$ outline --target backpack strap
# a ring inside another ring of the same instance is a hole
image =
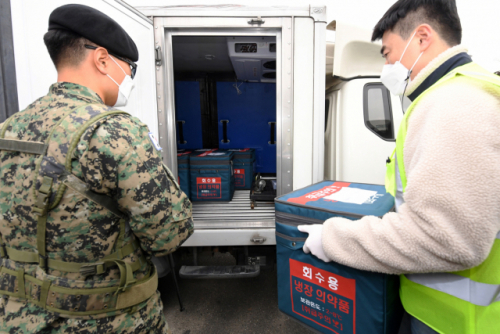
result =
[[[16,262],[29,263],[36,263],[47,272],[47,268],[67,272],[78,272],[85,276],[102,274],[112,267],[118,267],[120,274],[119,285],[103,288],[68,288],[59,286],[49,279],[40,280],[25,273],[23,268],[15,271],[2,266],[0,272],[13,276],[5,290],[1,290],[0,293],[31,302],[47,310],[71,316],[86,316],[112,312],[121,313],[129,309],[135,309],[154,294],[157,288],[158,280],[155,266],[150,263],[149,273],[139,281],[135,280],[133,273],[149,261],[141,254],[137,260],[130,263],[122,259],[141,247],[137,239],[122,247],[127,227],[127,216],[120,211],[117,203],[107,196],[90,191],[85,183],[72,174],[72,158],[81,137],[88,128],[101,119],[113,115],[127,113],[117,110],[110,110],[92,118],[77,129],[71,139],[65,162],[65,170],[60,176],[61,183],[57,189],[54,202],[50,203],[50,199],[53,192],[53,179],[45,175],[38,191],[33,186],[34,203],[32,210],[38,216],[37,233],[37,252],[23,251],[8,247],[0,240],[0,255]],[[49,259],[46,253],[46,225],[48,212],[59,204],[67,186],[107,209],[120,219],[120,231],[112,253],[93,263],[77,263]],[[12,117],[6,121],[0,132],[0,150],[16,151],[41,156],[37,161],[34,176],[34,185],[38,179],[42,162],[47,153],[49,144],[56,129],[67,116],[76,110],[72,110],[64,115],[54,126],[45,143],[3,139]],[[36,287],[40,292],[40,298],[33,297],[29,292]],[[58,301],[65,300],[64,304]],[[86,105],[77,109],[88,107]],[[81,301],[82,305],[77,305]]]
[[[0,257],[5,258],[10,258],[15,261],[30,263],[39,263],[40,267],[46,271],[50,268],[63,271],[89,273],[102,273],[108,266],[86,263],[73,263],[48,259],[46,252],[46,227],[48,212],[59,204],[66,188],[68,186],[100,205],[104,207],[120,218],[120,232],[114,247],[116,251],[103,259],[109,258],[119,260],[135,251],[139,245],[133,242],[117,250],[117,246],[123,244],[127,217],[119,209],[117,203],[107,196],[96,193],[87,189],[86,184],[71,173],[72,169],[71,161],[75,150],[82,135],[87,129],[98,121],[108,116],[128,113],[118,110],[111,110],[93,117],[78,128],[71,139],[65,162],[65,170],[61,178],[62,183],[58,186],[54,202],[49,203],[53,192],[53,181],[51,177],[45,176],[38,191],[33,187],[34,204],[32,210],[37,217],[37,252],[22,251],[7,247],[0,236]],[[34,176],[34,185],[38,178],[42,161],[47,154],[49,144],[58,126],[71,114],[89,106],[84,105],[74,110],[68,111],[52,128],[45,142],[33,142],[10,139],[4,139],[6,131],[14,117],[12,116],[5,122],[0,133],[0,150],[17,151],[41,156],[37,159]],[[133,271],[139,269],[143,262],[140,258],[134,266]]]
[[[115,265],[111,263],[106,263],[107,260],[120,260],[133,253],[140,248],[140,245],[136,238],[135,240],[122,247],[116,252],[114,252],[95,262],[91,263],[80,263],[55,260],[48,258],[46,264],[48,268],[65,272],[80,273],[85,276],[99,275],[104,273]],[[34,252],[17,250],[17,249],[6,246],[4,250],[6,257],[14,261],[24,263],[39,263],[39,255]],[[141,268],[143,264],[148,260],[142,255],[137,260],[131,264],[132,271],[134,272]]]
[[[43,142],[34,142],[15,140],[10,140],[1,138],[0,141],[0,150],[16,151],[26,153],[38,155],[43,154],[45,145]]]
[[[49,204],[48,200],[52,193],[52,178],[44,176],[44,180],[38,194],[34,210],[38,213],[37,236],[37,247],[39,258],[40,267],[45,269],[46,272],[48,268],[48,263],[46,255],[46,239],[45,235],[47,215],[49,210],[54,209],[60,202],[67,187],[65,183],[61,183],[58,187],[54,202]],[[112,110],[100,114],[90,119],[77,129],[71,140],[70,146],[66,155],[65,174],[71,174],[72,170],[72,158],[75,150],[84,132],[91,126],[98,121],[108,116],[120,114],[125,114],[127,113],[119,110]],[[46,150],[39,160],[38,169],[38,173],[34,172],[36,176],[40,171],[39,169],[42,162],[43,158],[47,153],[48,145],[57,127],[57,125],[52,129],[51,133],[46,142]],[[88,105],[78,108],[78,110],[87,106]],[[39,206],[43,204],[43,208]],[[60,124],[62,120],[57,123]]]

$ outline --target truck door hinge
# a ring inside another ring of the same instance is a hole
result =
[[[265,22],[261,17],[261,16],[256,17],[258,18],[254,18],[248,21],[248,24],[252,24],[250,25],[256,24],[260,25],[265,23]]]
[[[156,46],[155,51],[155,58],[156,66],[161,66],[162,63],[161,48],[160,46]]]

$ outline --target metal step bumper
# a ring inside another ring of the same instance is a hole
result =
[[[179,272],[180,278],[205,279],[213,279],[236,278],[249,278],[258,276],[260,273],[260,265],[236,265],[234,266],[182,266]]]

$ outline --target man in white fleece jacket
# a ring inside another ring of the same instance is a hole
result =
[[[381,78],[392,92],[408,96],[413,103],[406,125],[406,139],[396,144],[404,146],[402,157],[398,155],[397,163],[404,164],[406,175],[406,186],[403,193],[400,181],[396,197],[397,213],[388,213],[381,219],[371,216],[355,221],[339,218],[328,219],[323,225],[299,226],[299,230],[310,234],[303,249],[326,261],[330,260],[359,269],[390,274],[413,274],[401,276],[401,297],[406,310],[412,315],[411,324],[413,333],[489,333],[500,333],[500,86],[495,84],[486,72],[467,74],[480,67],[473,63],[465,48],[461,46],[461,26],[454,0],[400,0],[392,6],[375,27],[372,40],[382,39],[383,46],[381,51],[387,62]],[[443,83],[437,81],[453,73],[452,78]],[[396,179],[401,180],[400,170],[396,165]],[[466,74],[454,75],[463,68]],[[401,77],[401,70],[401,65],[406,68]],[[414,273],[442,273],[438,274],[418,274]]]

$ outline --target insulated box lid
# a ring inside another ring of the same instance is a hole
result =
[[[233,158],[233,152],[225,151],[224,150],[212,149],[213,150],[201,151],[196,151],[190,155],[190,165],[230,165]]]
[[[189,158],[191,153],[192,155],[192,151],[183,149],[179,149],[178,151],[177,149],[177,156],[178,164],[188,164],[189,162]]]
[[[297,214],[297,210],[292,207],[298,207],[304,210],[304,214],[313,219],[324,220],[337,216],[353,219],[358,219],[364,216],[368,215],[381,217],[388,212],[394,207],[394,198],[386,191],[384,186],[378,185],[355,183],[332,181],[323,181],[318,183],[290,193],[277,198],[275,201],[277,211],[286,213]]]
[[[230,151],[234,153],[234,160],[238,160],[243,159],[248,160],[246,159],[255,160],[255,149],[251,148],[246,148],[244,149],[230,149],[226,151]]]

